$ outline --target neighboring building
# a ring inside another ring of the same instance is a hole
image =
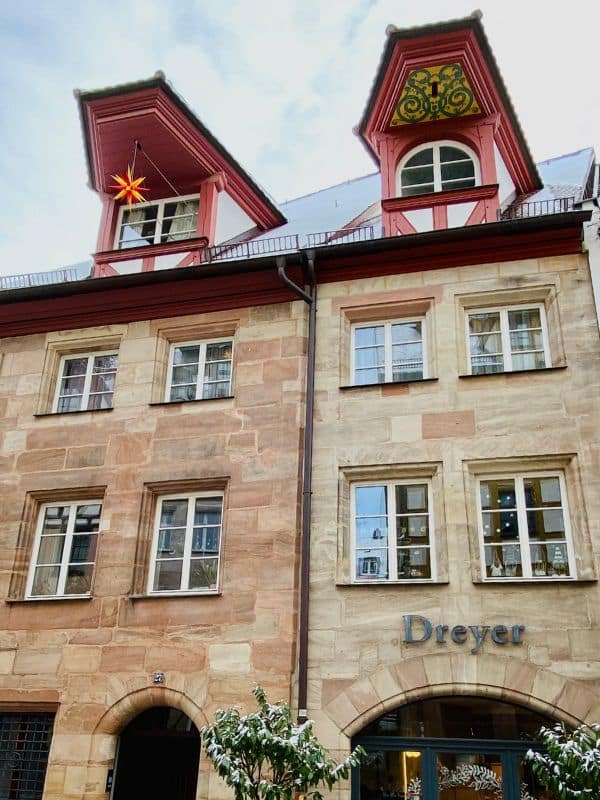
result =
[[[477,15],[413,30],[391,30],[358,133],[377,163],[377,173],[276,206],[205,128],[159,74],[148,81],[78,95],[92,185],[103,197],[103,213],[90,278],[70,274],[6,283],[0,298],[0,434],[3,630],[0,654],[0,797],[8,800],[211,799],[223,795],[222,785],[199,752],[197,729],[222,705],[249,706],[256,682],[316,721],[316,732],[335,754],[361,740],[370,754],[351,785],[353,800],[474,800],[543,798],[522,760],[541,722],[600,720],[599,520],[600,345],[590,269],[598,255],[598,168],[589,149],[535,166]],[[130,208],[114,201],[109,185],[134,156],[153,197]]]

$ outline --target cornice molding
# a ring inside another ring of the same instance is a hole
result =
[[[475,202],[496,196],[499,188],[498,184],[490,184],[488,185],[430,193],[405,197],[386,198],[382,202],[382,209],[387,212],[413,210],[443,205],[448,205],[466,202]]]

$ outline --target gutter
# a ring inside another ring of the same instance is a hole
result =
[[[283,284],[295,292],[309,307],[308,329],[304,442],[302,492],[302,524],[300,574],[298,676],[298,724],[302,724],[308,719],[307,706],[308,649],[309,615],[310,538],[311,531],[313,438],[316,335],[317,287],[314,265],[315,257],[314,250],[308,250],[303,253],[310,283],[308,293],[294,282],[285,274],[286,260],[285,255],[277,258],[278,275]]]

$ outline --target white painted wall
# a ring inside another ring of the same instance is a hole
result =
[[[225,191],[221,191],[218,196],[215,244],[219,244],[232,238],[255,226],[255,223]]]
[[[494,152],[499,188],[499,204],[502,209],[513,201],[516,195],[515,187],[505,162],[496,144],[494,142]]]
[[[460,203],[448,205],[447,208],[448,228],[461,227],[465,226],[470,215],[476,206],[476,202],[470,202],[466,203]]]
[[[425,208],[423,209],[419,209],[408,211],[403,211],[404,215],[413,226],[417,232],[424,232],[433,230],[433,210],[430,208]]]

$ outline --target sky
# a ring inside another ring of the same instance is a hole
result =
[[[402,0],[174,0],[129,0],[118,4],[112,0],[0,0],[0,184],[5,197],[0,218],[0,274],[10,275],[55,268],[86,260],[95,247],[100,214],[99,200],[89,187],[74,88],[90,90],[152,76],[159,68],[216,137],[276,201],[284,201],[377,169],[352,131],[361,116],[384,44],[387,24],[405,27],[470,15],[476,0],[430,0],[427,4]],[[600,1],[579,0],[554,5],[546,0],[483,0],[483,24],[536,162],[593,145],[600,157],[599,49]]]

